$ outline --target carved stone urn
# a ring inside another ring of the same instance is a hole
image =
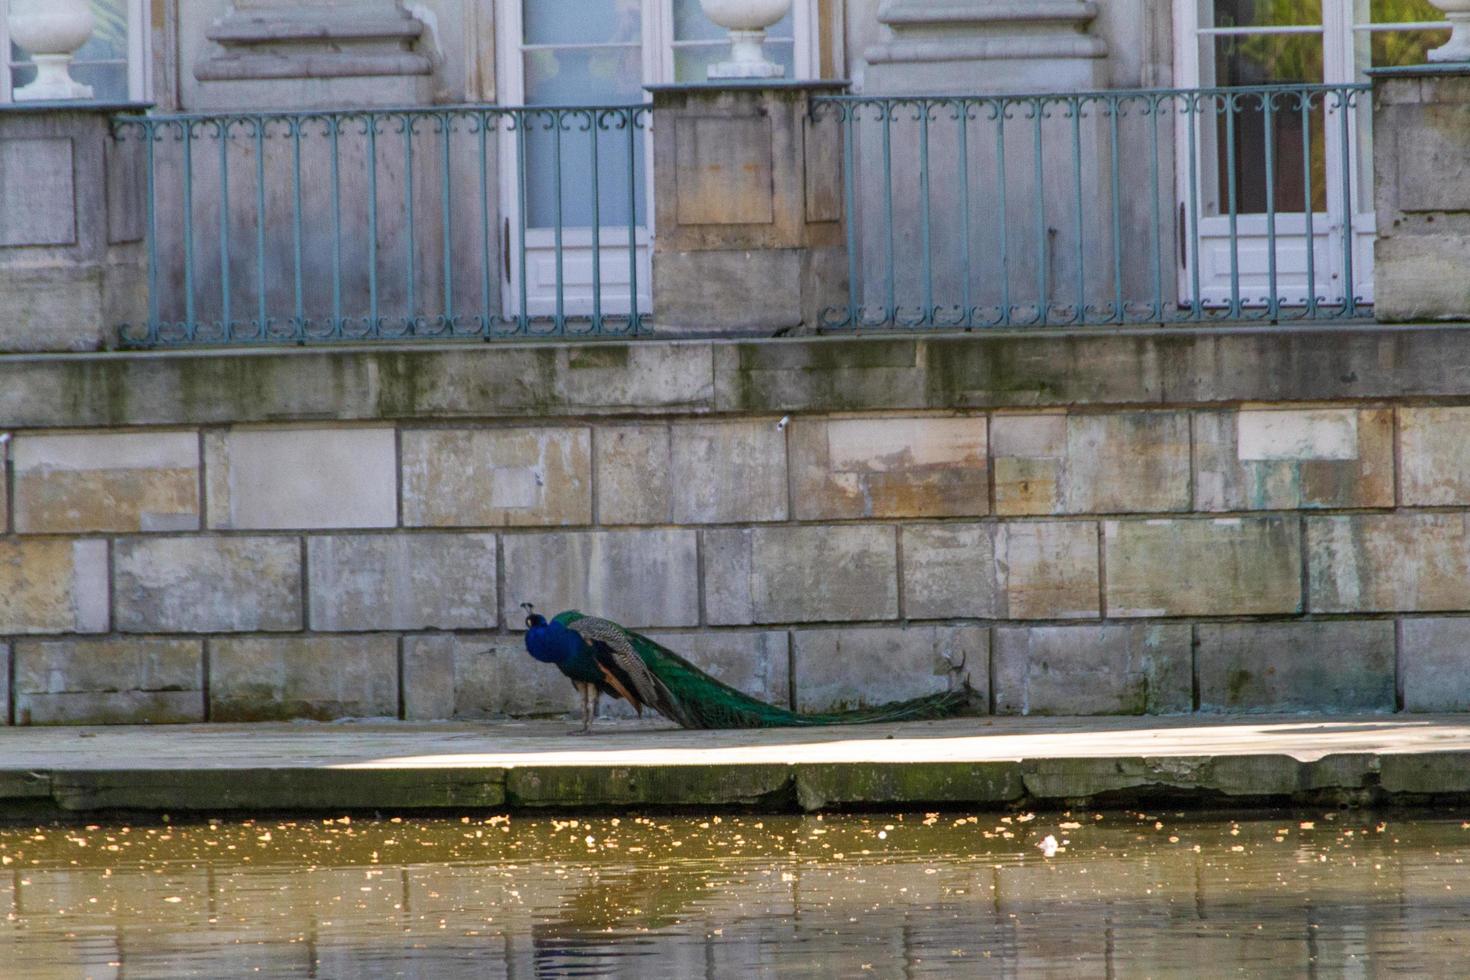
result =
[[[702,9],[709,19],[729,32],[732,46],[731,60],[713,65],[708,70],[709,79],[769,79],[785,76],[785,67],[765,59],[763,48],[766,31],[781,20],[791,9],[793,0],[700,0]]]
[[[70,66],[74,55],[91,37],[95,28],[95,18],[86,0],[11,0],[8,23],[11,41],[29,53],[36,67],[37,75],[32,82],[13,91],[15,101],[42,101],[92,99],[93,87],[77,82],[70,74]]]
[[[1452,36],[1446,44],[1429,52],[1428,59],[1432,62],[1470,62],[1470,0],[1430,0],[1433,4],[1444,11],[1453,28]]]

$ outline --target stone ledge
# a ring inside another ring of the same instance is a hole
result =
[[[0,356],[0,420],[14,428],[203,424],[286,421],[647,415],[1185,405],[1470,396],[1470,328],[1449,325],[1232,327],[771,339],[472,345],[440,345]]]
[[[594,740],[569,738],[560,722],[479,725],[203,726],[90,730],[79,744],[75,731],[13,730],[0,774],[0,821],[115,813],[313,813],[563,809],[753,808],[768,812],[949,806],[996,810],[1030,807],[1154,805],[1199,809],[1309,805],[1381,805],[1470,802],[1470,724],[1462,718],[1429,715],[1349,718],[1290,715],[1246,720],[992,719],[762,732],[679,732],[648,725],[603,723]]]

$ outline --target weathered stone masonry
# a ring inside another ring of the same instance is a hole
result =
[[[749,692],[807,710],[911,696],[940,688],[960,661],[998,713],[1154,713],[1237,710],[1462,710],[1470,706],[1470,454],[1470,345],[1456,328],[1301,330],[871,339],[0,358],[0,430],[12,436],[0,512],[0,716],[17,725],[390,716],[419,719],[564,712],[573,705],[568,684],[521,653],[518,603],[585,608],[647,630]]]

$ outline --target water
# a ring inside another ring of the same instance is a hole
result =
[[[1070,814],[660,818],[271,821],[179,825],[0,828],[0,977],[534,977],[956,976],[1463,975],[1470,943],[1470,825],[1458,818],[1306,812],[1242,821],[1185,819],[1172,813],[1128,814]]]

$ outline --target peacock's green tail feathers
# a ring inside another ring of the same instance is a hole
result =
[[[687,728],[708,729],[787,727],[810,727],[942,719],[958,716],[976,708],[977,694],[967,683],[957,690],[856,710],[817,714],[801,714],[757,700],[705,673],[679,655],[637,632],[623,629],[633,648],[674,700],[679,716],[672,719]],[[567,626],[584,617],[579,612],[571,611],[557,615],[556,620]]]

